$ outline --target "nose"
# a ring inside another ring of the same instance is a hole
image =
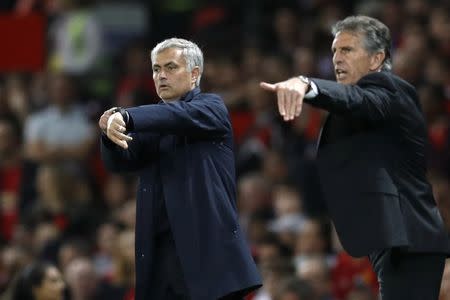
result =
[[[336,65],[340,64],[342,61],[342,56],[340,55],[338,51],[336,51],[333,56],[333,64]]]
[[[166,75],[165,71],[161,70],[159,70],[161,71],[157,73],[157,78],[161,79],[159,80],[163,79],[166,79]]]

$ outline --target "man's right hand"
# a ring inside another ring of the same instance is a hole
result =
[[[127,142],[132,140],[132,138],[125,134],[125,124],[120,114],[121,113],[116,113],[116,118],[110,118],[114,113],[116,106],[105,111],[100,118],[98,123],[100,128],[105,135],[113,142],[123,148],[125,149],[129,148]]]
[[[116,106],[105,111],[100,118],[98,123],[100,128],[105,135],[107,134],[107,123],[109,118],[113,113],[113,112],[116,108]]]
[[[308,89],[308,84],[302,81],[298,77],[295,77],[284,81],[273,84],[271,84],[264,82],[260,82],[260,87],[265,90],[273,92],[277,94],[279,113],[283,117],[284,121],[290,121],[299,116],[301,112],[304,98],[306,93]]]
[[[128,149],[128,141],[132,141],[132,137],[127,135],[125,132],[126,132],[126,125],[120,112],[115,112],[108,118],[107,125],[107,137],[113,142],[124,149]]]

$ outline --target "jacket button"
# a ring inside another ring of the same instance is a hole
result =
[[[146,192],[148,190],[145,188],[143,188],[143,192]]]
[[[141,254],[141,258],[144,258],[146,256],[143,254]]]

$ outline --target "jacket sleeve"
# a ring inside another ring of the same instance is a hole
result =
[[[113,143],[106,135],[102,134],[100,146],[101,148],[101,157],[107,170],[114,172],[132,172],[137,171],[142,168],[146,164],[156,159],[158,154],[158,139],[156,136],[152,136],[132,133],[133,140],[128,143],[128,149],[124,149]]]
[[[231,131],[231,125],[226,107],[219,96],[212,94],[202,94],[195,97],[190,101],[179,101],[166,103],[141,106],[127,109],[133,124],[132,132],[150,132],[162,134],[168,134],[192,136],[215,136],[222,137]]]
[[[346,85],[331,81],[312,78],[311,80],[317,85],[319,94],[316,97],[307,99],[305,97],[305,102],[317,107],[333,113],[364,119],[371,122],[384,121],[395,118],[399,111],[401,100],[396,94],[397,89],[392,82],[388,75],[382,72],[378,72],[368,74],[362,78],[354,85]]]

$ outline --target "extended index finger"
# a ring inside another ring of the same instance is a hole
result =
[[[264,90],[271,91],[276,91],[277,89],[277,88],[276,84],[272,84],[264,82],[260,82],[260,87],[264,89]]]

